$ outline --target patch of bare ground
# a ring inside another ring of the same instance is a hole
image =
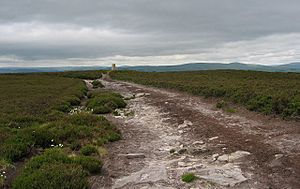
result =
[[[127,109],[120,111],[120,115],[114,116],[108,116],[109,120],[117,124],[123,135],[123,139],[107,146],[109,153],[105,158],[104,173],[100,176],[91,177],[92,188],[192,188],[255,188],[259,189],[270,188],[300,188],[300,123],[293,121],[284,121],[279,119],[261,115],[239,108],[237,113],[229,114],[215,108],[215,104],[212,100],[208,100],[182,93],[138,85],[125,82],[102,80],[103,84],[109,89],[119,92],[129,98]],[[195,181],[188,184],[181,181],[181,175],[187,172],[192,172],[199,178]]]

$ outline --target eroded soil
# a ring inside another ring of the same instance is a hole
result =
[[[109,154],[106,156],[103,175],[91,177],[92,188],[120,188],[124,189],[147,188],[253,188],[261,189],[268,188],[300,188],[300,122],[286,121],[256,114],[240,108],[237,113],[229,114],[215,108],[215,104],[207,100],[181,93],[161,89],[151,88],[135,84],[117,81],[101,80],[107,88],[118,92],[131,99],[127,101],[128,107],[124,110],[120,110],[117,116],[109,115],[108,119],[116,124],[122,132],[123,139],[107,145]],[[200,179],[188,184],[181,181],[182,174],[187,172],[194,173]]]

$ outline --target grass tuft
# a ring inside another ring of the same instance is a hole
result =
[[[181,176],[183,177],[181,177],[183,182],[189,183],[194,181],[199,178],[197,176],[196,177],[194,173],[186,173]]]
[[[97,147],[91,145],[87,145],[87,146],[82,147],[80,151],[82,155],[89,156],[93,154],[97,154],[98,152]]]

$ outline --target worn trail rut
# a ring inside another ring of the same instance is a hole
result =
[[[126,82],[102,80],[105,87],[118,92],[129,99],[127,108],[119,111],[119,115],[109,115],[108,119],[116,124],[122,133],[122,140],[107,145],[109,153],[104,160],[104,171],[102,175],[91,177],[92,188],[134,189],[149,188],[169,189],[174,188],[255,188],[259,189],[270,188],[300,188],[300,122],[285,121],[260,115],[244,110],[234,114],[228,114],[216,109],[214,104],[200,98],[176,92],[160,89],[152,88]],[[191,183],[185,183],[181,181],[181,175],[187,172],[193,173],[199,178]]]

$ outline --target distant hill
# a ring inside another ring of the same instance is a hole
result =
[[[300,62],[296,63],[292,63],[278,66],[276,66],[274,67],[278,69],[280,70],[284,70],[293,71],[299,72],[300,68]]]
[[[185,71],[204,70],[212,70],[223,69],[244,70],[266,71],[271,72],[300,72],[300,63],[294,63],[277,66],[267,66],[250,64],[234,63],[227,64],[217,63],[191,63],[187,64],[178,65],[164,66],[135,66],[121,67],[118,69],[123,70],[134,70],[138,71],[155,72],[160,72],[181,71]]]
[[[73,67],[5,67],[1,68],[0,66],[0,73],[26,73],[45,72],[57,72],[70,71],[74,71],[93,70],[102,70],[109,69],[108,67],[90,66],[75,66]]]
[[[300,72],[300,62],[295,62],[297,63],[293,63],[275,66],[269,66],[249,64],[237,63],[224,64],[222,63],[191,63],[178,65],[162,66],[123,66],[117,68],[120,70],[132,70],[150,72],[163,72],[184,71],[207,70],[227,69],[240,70],[253,70],[257,71],[278,72]],[[89,66],[77,66],[75,67],[12,67],[0,68],[0,73],[20,73],[43,72],[56,72],[68,71],[91,70],[107,70],[111,67]]]

